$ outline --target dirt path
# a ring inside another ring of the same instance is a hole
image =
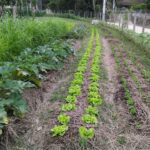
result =
[[[114,101],[113,100],[115,95],[113,94],[115,94],[118,87],[117,88],[118,84],[118,79],[117,81],[118,76],[115,68],[116,67],[114,58],[112,54],[111,49],[108,42],[105,38],[102,39],[103,47],[103,64],[105,67],[107,73],[108,81],[107,86],[109,94],[110,92],[109,96],[106,97],[105,101],[109,103],[112,103],[113,105]]]

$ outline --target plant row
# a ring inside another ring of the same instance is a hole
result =
[[[92,63],[91,68],[90,83],[88,89],[88,96],[87,100],[89,105],[88,106],[85,110],[85,112],[81,118],[84,124],[85,124],[84,126],[79,128],[80,137],[85,140],[92,139],[94,137],[95,133],[95,132],[94,128],[89,128],[85,127],[88,126],[90,124],[96,125],[98,121],[97,122],[97,117],[99,112],[98,110],[98,106],[102,104],[102,99],[100,95],[99,90],[100,70],[101,52],[101,50],[100,37],[98,32],[96,29],[96,45]]]
[[[127,103],[129,111],[129,112],[132,116],[136,116],[137,112],[134,100],[133,99],[129,90],[128,85],[126,80],[123,76],[122,74],[121,81],[125,94],[125,99]],[[113,54],[115,58],[115,61],[117,65],[117,68],[119,71],[121,66],[120,65],[120,60],[117,56],[113,48],[112,50]]]
[[[68,91],[68,95],[65,100],[67,102],[61,106],[61,112],[57,119],[58,119],[59,125],[55,125],[51,130],[52,135],[55,136],[62,136],[67,132],[69,127],[69,123],[71,119],[71,116],[67,115],[66,113],[70,111],[74,111],[78,108],[76,108],[77,97],[82,94],[81,93],[82,86],[84,82],[84,74],[86,70],[88,62],[91,52],[93,44],[94,36],[94,29],[92,29],[91,37],[90,38],[86,51],[83,56],[78,65],[78,67],[76,73],[74,75],[74,79],[72,81]]]

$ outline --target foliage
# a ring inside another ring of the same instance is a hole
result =
[[[125,91],[125,99],[127,100],[128,108],[129,106],[129,111],[132,116],[136,116],[137,113],[135,104],[134,100],[133,100],[129,90],[127,84],[126,80],[123,78],[122,79],[122,84]]]
[[[76,96],[79,96],[81,93],[81,87],[78,85],[72,85],[69,89],[69,94]]]
[[[62,111],[72,111],[76,109],[76,105],[75,104],[67,103],[68,104],[63,104],[62,107]]]
[[[61,124],[66,125],[70,122],[70,116],[69,116],[65,114],[61,114],[58,116],[58,120]]]
[[[86,109],[86,113],[92,115],[98,115],[98,109],[97,108],[92,106],[88,106]]]
[[[81,24],[76,24],[74,28],[68,35],[69,38],[81,39],[87,34],[88,30],[87,26],[84,24],[79,23]]]
[[[19,19],[13,20],[13,19],[6,16],[0,24],[0,36],[1,34],[0,41],[0,48],[1,46],[0,53],[0,60],[12,60],[12,56],[14,56],[19,55],[22,50],[27,47],[33,48],[39,46],[39,44],[42,45],[48,44],[50,42],[59,38],[63,37],[69,33],[72,29],[74,25],[73,22],[69,23],[65,22],[66,21],[51,19],[53,20],[43,19],[38,19],[34,20],[30,19]]]
[[[95,133],[94,129],[92,128],[88,129],[84,127],[81,126],[79,129],[79,133],[81,138],[86,140],[91,139],[94,137]]]
[[[62,125],[56,126],[55,124],[54,128],[53,128],[50,130],[52,134],[52,136],[64,136],[64,135],[68,129],[68,126],[64,125]]]
[[[66,102],[71,103],[76,103],[77,99],[76,96],[68,95],[66,98]]]
[[[97,118],[93,115],[86,114],[82,116],[82,120],[84,123],[91,124],[96,124],[97,122]]]
[[[131,9],[134,10],[146,10],[147,9],[147,5],[144,3],[140,3],[142,4],[135,4],[131,6]]]

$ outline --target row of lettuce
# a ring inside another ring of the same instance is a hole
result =
[[[74,48],[72,48],[71,40],[68,39],[73,38],[78,38],[82,35],[84,35],[87,29],[87,27],[81,24],[80,26],[80,24],[76,26],[75,26],[64,35],[58,39],[53,40],[53,42],[51,41],[45,45],[43,46],[39,46],[35,48],[27,48],[21,51],[19,55],[15,56],[13,56],[13,60],[5,61],[1,61],[0,64],[0,134],[2,134],[4,127],[11,121],[11,117],[14,116],[19,117],[23,117],[24,115],[27,111],[28,110],[26,102],[23,98],[22,95],[24,89],[29,88],[36,87],[40,87],[42,82],[42,80],[46,79],[45,75],[47,71],[56,70],[62,69],[66,60],[69,55],[73,55],[75,53]],[[72,33],[76,36],[74,37],[70,37],[71,32]],[[82,27],[82,31],[80,31],[80,30],[81,25]],[[81,32],[76,32],[78,30]],[[84,27],[84,32],[83,30]]]
[[[97,119],[98,111],[97,106],[101,105],[102,104],[102,100],[99,94],[99,89],[100,69],[100,58],[101,54],[100,52],[101,48],[100,41],[100,37],[98,32],[96,29],[96,45],[94,53],[92,65],[90,69],[91,73],[90,78],[89,77],[90,83],[88,89],[88,99],[87,97],[88,107],[84,109],[86,110],[83,112],[85,112],[81,117],[82,123],[83,121],[84,126],[79,127],[79,134],[81,138],[86,140],[89,139],[93,138],[95,134],[95,132],[94,128],[90,128],[89,125],[92,124],[97,124]],[[63,104],[61,108],[61,112],[57,119],[58,119],[59,125],[55,125],[51,130],[52,135],[55,136],[62,136],[68,131],[69,127],[69,123],[71,120],[71,116],[67,115],[68,110],[69,111],[74,111],[77,109],[76,104],[78,95],[79,97],[82,93],[82,86],[84,82],[84,75],[86,71],[88,62],[91,54],[94,40],[95,36],[95,29],[93,29],[92,32],[91,37],[89,41],[87,49],[80,62],[79,63],[76,73],[74,74],[74,78],[72,82],[68,92],[68,96],[66,98],[66,104]]]

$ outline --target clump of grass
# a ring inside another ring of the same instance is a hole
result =
[[[14,20],[11,18],[7,17],[6,16],[0,24],[0,61],[5,60],[11,60],[14,55],[18,55],[24,48],[28,47],[32,48],[36,47],[40,45],[44,45],[59,38],[63,37],[69,32],[70,32],[74,25],[74,23],[73,22],[69,23],[60,19],[61,20],[58,19],[53,21],[53,19],[49,20],[50,19],[35,19],[37,20],[29,19],[18,19]]]

